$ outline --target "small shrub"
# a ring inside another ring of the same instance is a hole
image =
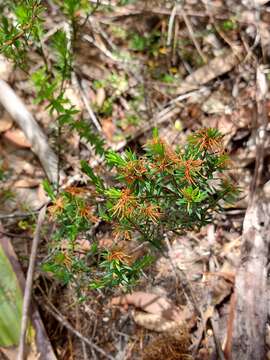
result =
[[[77,265],[78,256],[82,259],[75,246],[76,240],[80,234],[86,233],[93,224],[100,220],[111,224],[115,241],[115,245],[106,249],[98,246],[93,249],[93,240],[89,236],[89,241],[92,245],[84,256],[88,276],[87,281],[89,288],[101,288],[107,286],[121,285],[128,288],[134,284],[143,268],[153,260],[154,248],[162,249],[164,234],[170,231],[180,234],[187,230],[196,230],[212,221],[214,213],[222,211],[224,204],[233,202],[237,196],[238,190],[235,186],[224,174],[229,162],[228,157],[224,151],[222,143],[222,135],[217,129],[202,129],[189,136],[186,146],[175,150],[154,131],[153,138],[145,146],[145,154],[139,157],[129,149],[122,154],[110,150],[106,152],[106,162],[108,167],[116,170],[115,182],[117,186],[111,187],[107,186],[103,179],[95,174],[86,161],[82,161],[82,169],[88,176],[92,187],[88,189],[80,188],[67,189],[56,197],[52,197],[53,204],[49,209],[54,219],[58,221],[59,227],[55,238],[56,243],[54,259],[64,252],[61,248],[64,239],[68,239],[68,245],[64,251],[71,260],[68,265],[63,261],[61,265],[61,272],[66,271],[71,274],[69,278],[81,276],[85,278],[80,267],[77,273],[73,267],[73,263]],[[116,246],[124,240],[130,240],[135,238],[139,241],[150,243],[149,254],[139,260],[132,256],[126,248]],[[51,264],[55,263],[52,257]]]

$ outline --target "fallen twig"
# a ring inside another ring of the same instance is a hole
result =
[[[204,62],[205,63],[207,63],[207,59],[205,55],[203,53],[199,44],[194,35],[194,31],[193,30],[192,25],[183,7],[180,7],[180,13],[184,21],[189,33],[191,39],[197,51]]]
[[[72,75],[72,79],[80,93],[80,95],[82,99],[89,116],[97,130],[98,130],[101,134],[102,130],[101,126],[92,108],[83,88],[79,82],[79,81],[76,74],[74,72]]]
[[[43,224],[45,217],[47,205],[44,205],[42,209],[40,210],[38,218],[37,225],[34,236],[32,246],[29,264],[26,281],[24,295],[22,314],[21,327],[20,341],[19,346],[17,360],[24,360],[25,344],[25,339],[28,323],[28,318],[29,308],[31,301],[31,296],[33,280],[34,271],[38,245],[39,244],[41,228]]]

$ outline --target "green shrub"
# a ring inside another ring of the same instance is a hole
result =
[[[54,255],[49,264],[54,265],[59,255],[68,257],[68,264],[63,260],[59,269],[70,274],[69,278],[84,278],[91,288],[120,285],[129,288],[137,280],[142,269],[152,261],[155,248],[162,249],[164,235],[170,231],[180,235],[187,230],[196,230],[212,221],[214,212],[221,212],[226,203],[232,203],[237,196],[238,190],[224,174],[229,162],[228,157],[224,151],[222,144],[222,135],[217,129],[202,129],[189,136],[186,146],[175,150],[158,135],[155,129],[153,139],[145,145],[145,154],[139,157],[133,152],[128,150],[121,154],[110,150],[106,152],[106,163],[108,167],[116,170],[115,182],[117,186],[111,187],[107,186],[103,179],[95,174],[86,162],[82,161],[82,169],[88,175],[91,186],[87,189],[83,188],[68,188],[56,197],[52,196],[53,205],[48,209],[58,223],[58,228],[53,249]],[[96,224],[99,219],[110,224],[113,231],[114,245],[109,248],[98,247],[89,236],[89,250],[83,256],[87,265],[87,277],[77,265],[78,258],[83,259],[76,246],[76,240],[87,233],[92,225]],[[134,256],[130,256],[129,250],[122,245],[124,240],[128,241],[136,238],[140,242],[149,242],[148,254],[139,260]],[[63,251],[63,239],[68,241]]]

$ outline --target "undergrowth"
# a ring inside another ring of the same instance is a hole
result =
[[[120,154],[111,150],[106,151],[105,160],[108,168],[113,168],[115,173],[115,187],[107,186],[103,179],[94,173],[86,161],[82,161],[82,170],[88,175],[90,183],[89,188],[72,187],[66,189],[57,196],[47,182],[46,187],[53,203],[49,209],[51,216],[58,224],[58,230],[54,235],[53,255],[50,261],[43,267],[47,270],[53,272],[67,282],[73,279],[85,279],[89,288],[99,288],[118,285],[128,288],[136,282],[143,268],[153,260],[154,249],[162,250],[164,235],[171,231],[176,234],[182,234],[187,230],[196,230],[212,221],[214,212],[221,212],[226,204],[233,202],[239,191],[224,173],[230,161],[222,146],[222,135],[217,129],[201,129],[201,130],[189,136],[187,144],[175,150],[159,136],[155,129],[152,139],[145,146],[145,154],[139,157],[129,149]],[[109,223],[113,229],[114,245],[106,249],[96,243],[89,229],[99,222]],[[149,246],[148,254],[137,259],[136,252],[129,253],[128,243],[135,238],[139,242],[147,242]],[[82,237],[91,244],[83,255],[79,251]]]
[[[174,149],[154,131],[152,140],[146,142],[144,155],[139,156],[130,149],[121,154],[106,148],[103,140],[82,116],[66,96],[66,88],[70,83],[74,71],[73,47],[80,28],[84,26],[79,14],[84,14],[85,20],[95,9],[86,1],[65,0],[57,2],[66,20],[66,25],[44,40],[46,34],[43,27],[43,5],[37,0],[5,1],[1,18],[0,39],[0,51],[28,74],[36,89],[36,102],[45,104],[58,129],[58,156],[61,156],[61,135],[66,128],[77,131],[79,135],[92,145],[96,153],[104,158],[107,170],[115,174],[115,186],[109,186],[104,179],[96,174],[86,161],[81,161],[82,170],[89,176],[89,187],[70,187],[61,191],[58,184],[49,184],[48,180],[43,184],[52,202],[49,208],[49,220],[57,224],[49,246],[49,254],[42,266],[43,270],[52,273],[65,284],[70,283],[75,285],[80,295],[84,295],[84,290],[116,286],[122,286],[128,289],[133,286],[140,277],[143,269],[154,260],[155,249],[162,250],[164,236],[169,232],[180,234],[191,229],[196,230],[212,221],[213,213],[222,211],[226,203],[232,203],[239,192],[225,174],[229,161],[222,144],[222,135],[217,129],[203,129],[189,136],[187,144]],[[113,229],[114,245],[107,247],[100,246],[91,229],[95,229],[100,223],[106,223]],[[28,55],[35,48],[44,63],[32,72]],[[128,245],[133,239],[150,245],[142,257],[136,250],[130,251]],[[139,38],[133,37],[133,48],[140,48],[146,45],[140,43]]]

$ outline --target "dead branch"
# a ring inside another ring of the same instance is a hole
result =
[[[234,316],[232,338],[231,359],[244,360],[264,360],[266,357],[266,327],[268,312],[268,292],[267,275],[269,263],[270,223],[270,201],[265,195],[259,194],[264,156],[264,148],[266,137],[266,128],[268,121],[266,113],[266,103],[267,83],[262,69],[259,65],[257,68],[257,101],[256,160],[254,178],[251,185],[249,205],[245,217],[243,227],[243,242],[241,250],[241,262],[236,277],[235,289],[236,303],[234,311]]]
[[[37,225],[34,236],[32,246],[30,258],[25,287],[23,305],[22,313],[21,330],[19,347],[18,352],[17,360],[24,360],[25,352],[25,338],[28,325],[28,319],[29,309],[31,301],[31,297],[33,280],[34,271],[37,252],[40,236],[41,228],[45,218],[46,211],[47,205],[45,205],[40,211],[38,218]]]

